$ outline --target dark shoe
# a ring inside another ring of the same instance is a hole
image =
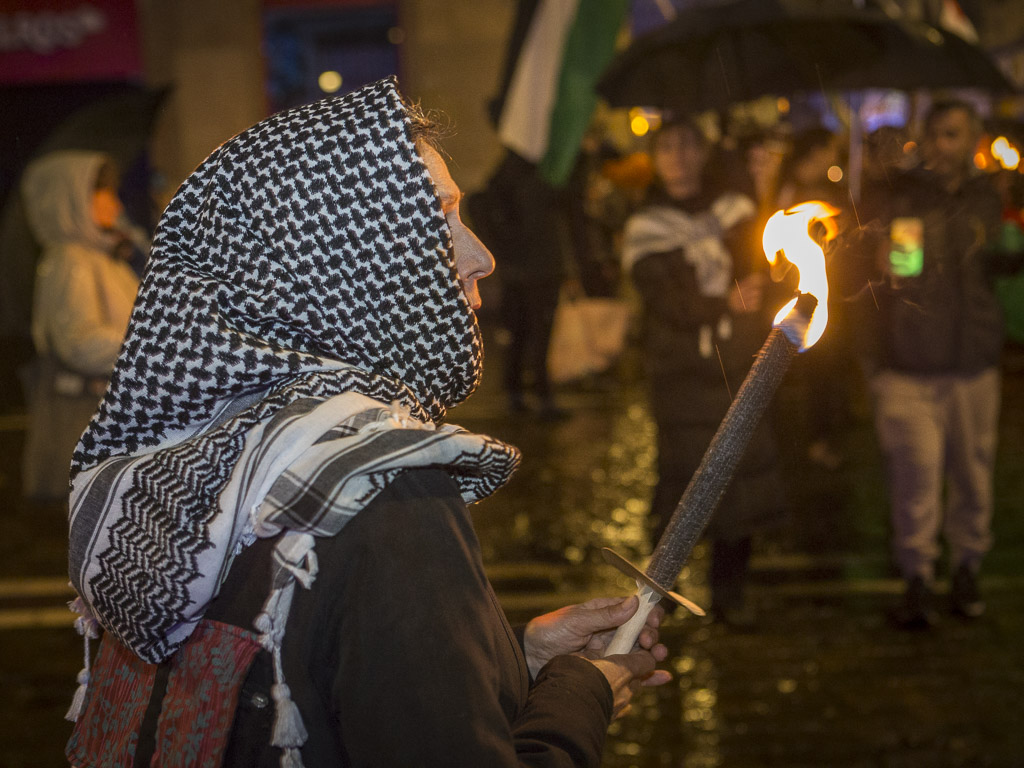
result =
[[[932,605],[934,597],[931,590],[922,577],[914,577],[908,583],[901,603],[889,614],[892,621],[899,629],[914,630],[927,630],[932,628],[937,624],[938,618]]]
[[[962,563],[953,576],[951,591],[951,601],[953,613],[968,619],[976,619],[983,615],[985,608],[985,604],[981,597],[977,582],[977,574],[968,566]]]

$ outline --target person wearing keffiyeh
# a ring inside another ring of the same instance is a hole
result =
[[[161,219],[121,354],[106,394],[76,450],[72,467],[69,562],[86,659],[68,718],[77,720],[66,754],[73,765],[284,765],[599,765],[606,725],[625,708],[638,686],[664,683],[669,673],[653,669],[668,651],[656,642],[660,612],[655,612],[633,653],[601,659],[612,630],[636,611],[636,599],[601,598],[510,628],[487,582],[466,506],[504,485],[520,459],[516,448],[443,422],[447,410],[473,393],[483,369],[476,283],[494,269],[493,258],[458,217],[460,196],[418,110],[404,103],[393,78],[270,117],[220,146],[182,185]],[[94,660],[88,640],[103,635]]]

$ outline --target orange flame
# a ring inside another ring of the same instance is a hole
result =
[[[775,268],[784,260],[796,266],[799,272],[799,292],[813,294],[819,301],[807,327],[802,350],[809,348],[820,339],[828,322],[828,284],[823,250],[810,235],[810,227],[816,221],[821,222],[825,229],[825,241],[833,240],[837,233],[837,227],[833,219],[839,212],[835,207],[820,201],[807,201],[777,212],[768,220],[763,233],[763,248],[770,264]],[[797,302],[794,297],[775,317],[774,324],[779,326]]]

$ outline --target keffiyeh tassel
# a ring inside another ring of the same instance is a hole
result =
[[[275,575],[274,588],[253,624],[261,633],[259,641],[273,656],[274,682],[270,692],[275,703],[276,714],[271,741],[271,745],[282,749],[281,768],[303,768],[300,749],[307,739],[308,735],[297,706],[291,698],[290,689],[285,680],[281,656],[281,647],[297,580],[306,589],[310,588],[316,577],[318,565],[314,549],[315,539],[309,534],[287,533],[283,537],[274,550]]]
[[[91,659],[90,640],[99,637],[99,625],[86,604],[79,596],[68,604],[70,609],[79,615],[74,624],[76,631],[83,637],[84,653],[84,665],[76,677],[78,686],[73,696],[72,702],[65,716],[66,721],[76,722],[82,710],[90,678]]]

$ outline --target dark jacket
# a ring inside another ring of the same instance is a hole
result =
[[[474,231],[493,254],[498,263],[502,282],[560,282],[567,274],[567,265],[561,242],[563,237],[562,201],[558,192],[539,175],[536,166],[512,152],[507,153],[484,187],[466,198],[465,210]]]
[[[735,314],[729,310],[726,297],[705,296],[701,292],[694,267],[688,263],[682,249],[650,254],[638,259],[630,274],[643,303],[643,327],[646,367],[652,390],[652,405],[658,422],[677,421],[717,426],[735,393],[753,362],[755,355],[771,329],[771,320],[767,311]],[[721,240],[733,259],[733,277],[738,280],[756,269],[768,269],[763,255],[756,261],[752,254],[754,220],[750,219],[722,234]],[[708,209],[716,199],[713,194],[702,194],[676,205],[688,213],[698,214]],[[713,347],[709,355],[701,352],[700,343],[702,328],[713,335]],[[721,334],[723,318],[728,322],[728,333]],[[664,205],[666,197],[654,201]]]
[[[726,298],[703,295],[695,271],[681,249],[645,255],[636,261],[630,274],[643,302],[646,367],[651,396],[651,409],[658,428],[659,481],[652,503],[652,516],[664,525],[700,462],[772,326],[768,307],[784,304],[767,291],[761,312],[731,313]],[[787,511],[774,440],[764,419],[753,434],[734,477],[705,532],[710,537],[735,539],[781,523]],[[754,270],[767,268],[752,218],[723,233],[721,239],[732,258],[732,277],[739,280]],[[716,198],[710,193],[686,201],[679,206],[692,215],[707,210]],[[711,342],[701,350],[701,333]]]
[[[599,766],[612,706],[611,688],[596,667],[575,656],[556,657],[531,682],[519,638],[508,624],[486,578],[470,516],[452,479],[441,470],[418,470],[401,474],[335,537],[317,540],[319,573],[310,591],[297,587],[281,649],[285,678],[309,736],[301,752],[305,768],[349,766],[566,766]],[[219,738],[228,740],[222,765],[249,768],[279,768],[281,751],[270,746],[274,716],[272,659],[263,649],[239,678],[238,705]],[[260,540],[240,554],[203,622],[250,631],[269,591],[269,565],[274,539]],[[222,696],[206,695],[206,684],[193,686],[195,715],[184,719],[201,734],[217,728],[209,703]],[[161,709],[159,668],[142,731],[152,728]],[[228,677],[231,665],[212,652],[202,675]],[[102,673],[108,679],[128,679],[126,669]],[[144,734],[140,745],[161,748]]]
[[[880,203],[881,243],[875,245],[885,253],[893,219],[900,218],[919,219],[923,229],[923,265],[918,276],[890,277],[874,290],[872,302],[877,301],[878,310],[868,306],[863,316],[875,315],[874,354],[877,367],[913,374],[974,374],[999,363],[1004,339],[1003,317],[994,289],[993,265],[998,253],[1001,203],[987,176],[972,176],[951,193],[932,172],[915,168],[896,179],[889,195],[873,202]]]

